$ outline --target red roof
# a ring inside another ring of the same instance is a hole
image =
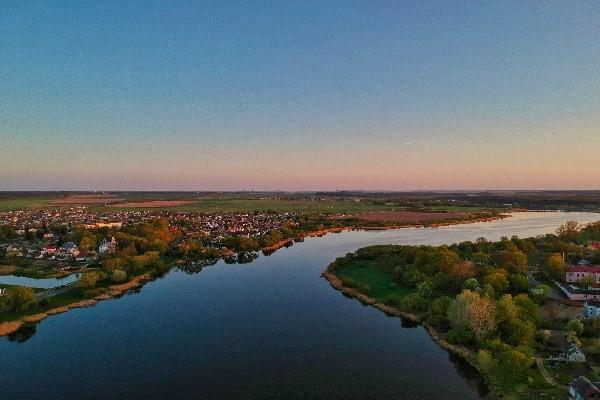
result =
[[[568,267],[567,266],[566,271],[567,273],[572,272],[585,272],[596,273],[600,273],[600,266],[582,265],[576,265]]]

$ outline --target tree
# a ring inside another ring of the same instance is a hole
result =
[[[431,285],[425,281],[418,284],[417,285],[417,293],[423,298],[427,298],[431,296],[432,292]]]
[[[426,306],[426,301],[417,293],[411,293],[400,300],[400,308],[404,310],[411,311],[423,311]]]
[[[519,304],[511,295],[507,294],[501,297],[497,303],[497,313],[498,327],[502,337],[506,342],[513,345],[530,344],[533,342],[535,335],[535,324],[531,322],[527,311],[520,310]]]
[[[18,286],[7,290],[7,294],[4,296],[6,299],[4,300],[13,311],[23,311],[27,309],[35,300],[35,294],[32,288]]]
[[[499,294],[505,292],[509,287],[509,282],[506,276],[505,271],[498,271],[490,274],[484,277],[483,281],[485,286],[487,284],[491,285],[495,292],[495,293]]]
[[[567,332],[573,332],[578,336],[582,334],[584,330],[584,325],[581,320],[577,319],[573,319],[569,321],[568,321],[566,325],[564,330]]]
[[[84,235],[81,239],[79,245],[80,248],[87,251],[95,249],[97,245],[97,242],[95,237],[90,235]]]
[[[549,293],[551,292],[551,288],[547,285],[543,284],[539,284],[532,290],[532,294],[536,297],[542,299],[548,297]]]
[[[564,240],[572,242],[577,240],[577,238],[582,227],[580,224],[575,221],[568,221],[555,230],[557,235]]]
[[[475,276],[475,269],[474,264],[470,261],[462,261],[464,262],[457,263],[452,266],[450,273],[454,278],[462,282],[466,280]]]
[[[594,285],[595,281],[594,277],[590,275],[584,275],[579,281],[579,283],[581,287],[586,289],[592,287],[590,286]]]
[[[471,261],[478,267],[482,267],[491,263],[491,259],[489,255],[481,252],[475,252],[477,253],[473,253],[471,257]]]
[[[515,251],[501,251],[497,256],[497,262],[500,267],[509,271],[513,273],[524,273],[527,271],[528,261],[527,256],[523,252],[515,248]]]
[[[478,289],[479,287],[479,283],[477,279],[473,278],[470,278],[466,280],[463,285],[463,289],[474,290]]]
[[[448,319],[452,327],[456,329],[467,329],[479,340],[483,340],[496,329],[496,307],[493,300],[483,296],[476,292],[465,290],[451,303],[448,309]]]
[[[564,272],[564,262],[562,257],[558,254],[554,254],[548,257],[544,265],[544,271],[547,276],[554,280],[558,280],[562,279]]]
[[[81,277],[78,282],[78,286],[84,288],[94,287],[99,279],[100,279],[100,276],[98,272],[94,271],[88,271],[90,272],[85,272]]]
[[[126,272],[122,270],[117,269],[113,271],[111,275],[111,280],[115,282],[122,282],[126,280],[127,278],[127,274]]]

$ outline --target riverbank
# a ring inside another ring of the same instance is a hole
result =
[[[512,214],[499,214],[494,216],[478,217],[471,219],[454,221],[450,220],[443,222],[434,222],[426,224],[418,223],[419,224],[407,223],[383,225],[379,226],[359,225],[334,227],[303,233],[292,238],[282,240],[270,246],[263,247],[260,249],[264,252],[272,252],[284,247],[299,239],[303,239],[307,237],[322,237],[330,233],[339,233],[347,231],[381,231],[411,228],[435,228],[447,226],[452,226],[485,222],[489,222],[511,218]]]
[[[320,276],[326,279],[333,288],[341,292],[347,297],[354,298],[358,300],[365,305],[372,306],[389,315],[405,319],[419,324],[424,327],[434,342],[446,350],[460,357],[479,372],[481,377],[490,389],[489,381],[485,374],[481,369],[477,362],[477,354],[472,350],[468,348],[450,343],[442,333],[438,331],[432,326],[423,321],[422,317],[416,314],[403,311],[395,307],[378,302],[376,299],[358,291],[357,289],[344,286],[342,280],[332,273],[325,270]],[[492,396],[487,398],[491,399],[502,397],[496,393],[492,393]]]
[[[51,316],[66,312],[71,309],[92,307],[102,301],[110,300],[124,295],[127,291],[140,288],[146,283],[154,279],[150,274],[144,274],[135,277],[131,280],[122,284],[109,285],[104,292],[97,295],[93,298],[87,299],[82,299],[62,306],[50,308],[39,313],[25,315],[16,320],[4,322],[0,323],[0,337],[10,335],[27,325],[38,323]]]

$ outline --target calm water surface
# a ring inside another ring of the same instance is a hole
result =
[[[230,265],[220,262],[195,274],[173,271],[161,279],[146,285],[140,292],[87,309],[74,310],[45,320],[34,330],[0,341],[0,398],[92,399],[367,399],[477,399],[483,396],[472,370],[433,343],[422,327],[411,325],[347,298],[330,287],[319,275],[332,260],[365,245],[383,243],[416,244],[438,244],[472,240],[482,236],[494,240],[515,234],[524,237],[551,232],[567,219],[587,222],[600,219],[600,215],[583,213],[523,213],[507,220],[432,229],[407,229],[379,232],[347,232],[309,239],[248,264]]]
[[[56,287],[70,283],[74,282],[80,278],[80,274],[73,274],[60,278],[51,278],[39,279],[9,275],[0,276],[0,284],[17,285],[30,287],[34,288],[38,288],[47,289]]]

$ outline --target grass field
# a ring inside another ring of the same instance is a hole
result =
[[[374,211],[390,211],[399,209],[400,207],[373,204],[368,202],[338,201],[323,200],[323,201],[276,199],[214,199],[203,199],[192,203],[168,207],[148,207],[149,210],[160,210],[205,212],[209,213],[220,212],[245,212],[262,211],[295,212],[347,213],[354,214],[354,213]],[[100,206],[102,207],[91,207],[89,209],[107,211],[112,210],[143,209],[147,209],[143,207],[126,208],[123,207]]]
[[[6,199],[0,199],[0,211],[16,211],[34,207],[41,207],[47,205],[50,199],[32,197],[32,198]]]
[[[55,193],[44,197],[40,194],[29,196],[0,198],[0,211],[11,211],[42,207],[56,208],[79,206],[85,206],[91,211],[101,211],[105,212],[131,210],[172,211],[205,212],[209,213],[226,212],[252,212],[256,211],[337,213],[346,214],[351,214],[380,211],[402,211],[407,209],[403,206],[378,203],[368,199],[357,201],[350,199],[337,199],[315,200],[294,198],[290,196],[279,198],[259,198],[263,195],[249,195],[212,193],[117,193],[112,195],[104,194],[67,194]],[[466,212],[481,210],[477,207],[441,206],[428,207],[432,211],[459,211]]]
[[[387,297],[391,295],[397,298],[401,298],[415,291],[416,289],[393,285],[390,285],[391,279],[389,274],[374,267],[376,261],[365,261],[358,264],[347,265],[335,272],[343,279],[348,278],[360,285],[367,285],[369,289],[369,296],[377,299],[378,301],[383,302]]]

